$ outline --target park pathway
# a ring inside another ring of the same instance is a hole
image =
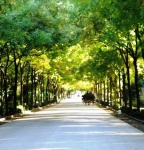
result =
[[[101,109],[96,106],[90,105],[86,106],[81,103],[81,99],[78,97],[75,97],[61,101],[61,103],[47,109],[37,112],[36,112],[24,117],[2,125],[0,127],[0,150],[144,150],[144,133],[119,119],[113,116],[103,109]]]

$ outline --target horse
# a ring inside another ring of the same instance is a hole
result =
[[[88,104],[89,106],[91,102],[94,106],[95,101],[95,97],[94,94],[90,93],[92,92],[88,93],[89,92],[85,93],[86,94],[82,95],[82,100],[85,105]]]

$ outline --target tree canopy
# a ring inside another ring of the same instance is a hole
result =
[[[122,1],[112,0],[92,0],[94,1],[86,0],[81,1],[73,0],[53,0],[49,1],[45,0],[7,0],[9,1],[1,0],[0,5],[0,53],[1,89],[1,101],[8,112],[9,103],[13,102],[14,108],[16,111],[17,101],[21,104],[26,103],[32,108],[37,102],[40,104],[47,103],[52,99],[56,100],[64,95],[64,90],[92,90],[97,94],[97,98],[112,103],[112,96],[116,104],[118,95],[122,97],[126,107],[129,105],[131,110],[134,102],[139,110],[142,103],[142,99],[139,91],[144,84],[144,30],[144,0],[132,0]],[[103,94],[107,91],[107,95]],[[132,93],[135,93],[133,97]],[[126,93],[127,90],[129,94]]]

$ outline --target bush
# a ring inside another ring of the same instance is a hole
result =
[[[113,106],[113,107],[115,110],[119,110],[120,108],[120,104],[119,103],[115,103]]]
[[[137,107],[137,101],[135,100],[133,100],[133,107]]]
[[[131,116],[136,118],[140,118],[141,114],[140,113],[137,109],[132,109],[130,113],[128,114]]]
[[[30,110],[30,106],[26,104],[25,104],[24,108],[26,109],[24,110]]]
[[[98,104],[100,100],[98,99],[95,100]]]
[[[141,112],[141,119],[144,119],[144,110],[141,110],[140,114]]]
[[[140,96],[141,104],[142,107],[144,107],[144,96]]]
[[[16,113],[22,113],[22,110],[18,108],[16,109]]]
[[[101,100],[100,103],[105,106],[109,106],[109,103]]]
[[[0,118],[3,117],[4,117],[5,113],[5,109],[1,106],[0,107]]]
[[[37,103],[33,105],[33,108],[38,108],[39,107],[39,103],[38,105]]]
[[[8,110],[8,115],[13,115],[17,113],[22,113],[22,110],[18,108],[16,108],[16,113],[14,107],[9,107]]]
[[[17,108],[18,109],[22,110],[20,111],[24,110],[24,107],[22,105],[18,105]]]
[[[128,107],[123,107],[125,106],[121,107],[121,111],[124,113],[129,114],[131,111],[132,110]]]
[[[15,111],[13,107],[9,107],[8,110],[8,115],[14,115],[15,113]]]

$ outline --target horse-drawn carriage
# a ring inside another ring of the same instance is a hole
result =
[[[95,102],[95,98],[94,94],[90,93],[92,92],[88,92],[83,95],[82,96],[82,100],[85,105],[88,104],[89,106],[92,102],[93,106]]]

